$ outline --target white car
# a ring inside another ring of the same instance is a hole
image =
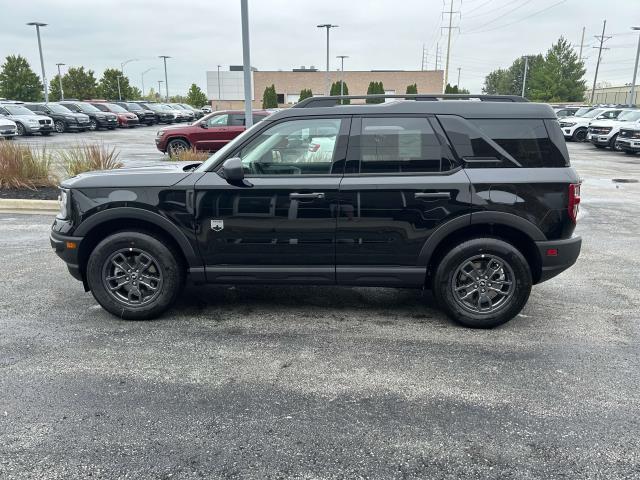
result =
[[[7,139],[11,139],[17,135],[17,127],[16,123],[0,115],[0,138]]]
[[[600,148],[610,147],[611,149],[620,150],[620,146],[616,146],[616,141],[621,128],[627,126],[631,127],[639,125],[640,119],[640,110],[634,109],[630,109],[622,111],[616,119],[612,120],[596,120],[592,121],[588,128],[587,140],[597,147]]]
[[[622,108],[597,108],[587,112],[581,116],[568,117],[562,118],[559,121],[560,126],[564,135],[565,139],[581,142],[587,140],[588,129],[589,123],[595,120],[615,119],[622,112]]]

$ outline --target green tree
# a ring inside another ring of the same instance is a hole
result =
[[[406,94],[417,94],[418,92],[416,83],[409,85],[406,88]]]
[[[8,55],[0,70],[0,97],[17,100],[26,101],[37,101],[42,99],[43,95],[43,85],[38,76],[31,68],[29,64],[25,58],[19,55]]]
[[[186,103],[193,106],[198,108],[209,104],[206,94],[194,83],[191,86],[187,94]]]
[[[311,89],[302,89],[300,93],[299,100],[300,101],[305,100],[303,99],[309,98],[313,96],[313,94]]]
[[[132,89],[128,78],[122,74],[121,70],[114,68],[109,68],[104,71],[98,85],[97,94],[102,98],[113,100],[121,98],[124,100],[127,99],[131,99],[135,97],[135,93]]]
[[[277,98],[277,94],[273,83],[270,87],[266,87],[263,96],[262,107],[263,109],[276,108],[278,107]]]
[[[50,79],[49,86],[49,101],[57,101],[61,100],[60,83],[60,77],[57,73],[53,78]]]
[[[546,102],[573,102],[583,100],[586,87],[584,76],[585,72],[584,63],[578,59],[578,55],[567,40],[561,36],[557,42],[548,50],[543,60],[537,68],[532,68],[528,82],[526,96],[532,100]]]
[[[151,87],[147,92],[147,94],[142,97],[144,99],[150,101],[155,101],[159,100],[159,96],[158,92],[155,91],[153,87]]]
[[[63,87],[65,98],[76,98],[82,100],[96,97],[97,82],[93,70],[84,71],[84,67],[71,67],[63,77]]]
[[[330,96],[337,96],[341,95],[341,91],[342,79],[332,83],[330,91]],[[343,95],[348,95],[349,93],[348,85],[344,81],[344,86],[342,92]],[[339,103],[344,104],[350,104],[350,99],[344,99]]]
[[[172,103],[188,103],[187,101],[187,97],[186,97],[182,95],[175,95],[169,97],[169,102]]]
[[[370,82],[367,91],[367,95],[383,94],[385,93],[384,89],[383,82]],[[374,104],[383,103],[385,99],[381,98],[367,98],[366,103]]]

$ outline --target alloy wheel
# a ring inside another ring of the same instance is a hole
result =
[[[135,248],[127,248],[119,250],[111,255],[104,264],[102,272],[102,279],[105,289],[116,301],[129,307],[141,307],[154,301],[161,292],[163,281],[163,274],[158,261],[150,254],[143,250]]]
[[[57,133],[63,133],[65,130],[64,122],[60,121],[56,121],[55,124],[55,129]]]
[[[17,134],[22,136],[23,135],[25,134],[25,130],[23,125],[20,123],[16,123],[17,129]]]

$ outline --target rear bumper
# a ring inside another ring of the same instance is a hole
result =
[[[570,267],[575,263],[580,253],[582,240],[581,237],[574,237],[569,239],[540,242],[535,242],[539,252],[541,260],[541,271],[540,278],[537,283],[541,283],[554,277]]]
[[[59,257],[67,264],[67,267],[71,275],[78,280],[84,281],[79,263],[79,252],[80,244],[84,238],[80,237],[75,237],[63,235],[53,231],[50,234],[50,242],[51,246]],[[75,244],[75,248],[69,248],[71,243]]]

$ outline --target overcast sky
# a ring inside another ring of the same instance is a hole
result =
[[[168,55],[169,94],[184,94],[192,82],[206,88],[206,70],[215,70],[217,65],[242,64],[240,0],[54,0],[0,0],[3,12],[0,31],[0,57],[18,53],[25,56],[39,75],[40,71],[35,30],[24,23],[35,21],[49,23],[41,30],[47,78],[54,76],[58,61],[74,67],[82,65],[95,71],[98,78],[106,67],[119,67],[123,61],[134,58],[139,60],[126,65],[125,72],[136,86],[141,87],[141,71],[154,67],[145,77],[146,89],[165,77],[159,55]],[[251,63],[260,70],[288,70],[301,65],[325,68],[325,32],[315,27],[321,22],[340,25],[331,31],[331,69],[338,67],[337,55],[350,55],[345,64],[345,70],[397,69],[420,70],[423,43],[428,50],[427,69],[434,69],[436,43],[440,46],[442,66],[446,55],[446,31],[440,28],[448,25],[448,17],[441,15],[449,0],[249,0],[251,45]],[[584,54],[587,58],[587,82],[591,85],[597,55],[595,35],[601,34],[603,20],[607,17],[606,35],[614,36],[604,44],[611,49],[604,52],[598,80],[618,84],[631,83],[638,34],[630,31],[632,25],[640,25],[640,0],[452,0],[455,10],[451,52],[450,81],[455,84],[461,66],[461,85],[479,93],[485,75],[495,68],[509,66],[518,55],[543,53],[562,35],[579,46],[582,27],[586,27]]]

